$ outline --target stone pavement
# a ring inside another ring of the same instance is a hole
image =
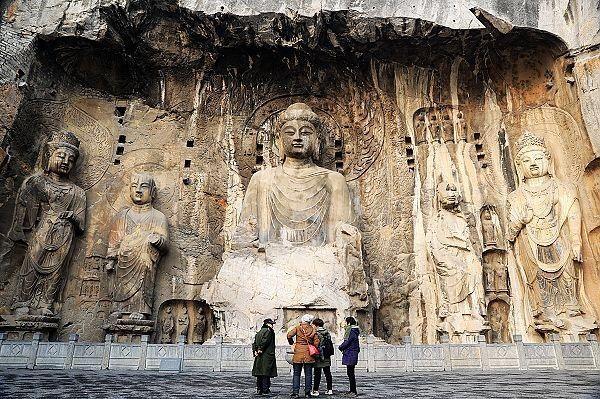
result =
[[[254,380],[248,374],[232,373],[193,373],[169,374],[154,372],[116,371],[8,370],[0,370],[0,398],[23,399],[44,399],[57,398],[66,399],[99,398],[113,399],[130,398],[150,399],[159,398],[251,398],[254,392]],[[359,374],[357,378],[361,398],[441,398],[445,399],[464,398],[570,398],[600,398],[600,374],[596,371],[554,371],[514,372],[492,373],[473,372],[469,373],[412,373],[389,375]],[[273,398],[288,398],[291,386],[291,376],[286,375],[273,379]],[[337,372],[334,376],[335,399],[344,396],[338,394],[346,388],[346,375]]]

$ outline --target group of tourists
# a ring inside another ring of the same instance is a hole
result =
[[[331,358],[335,352],[330,332],[325,327],[322,319],[307,314],[301,317],[301,322],[287,332],[287,340],[291,346],[293,374],[291,398],[298,398],[300,390],[300,381],[302,370],[305,376],[304,389],[305,397],[320,396],[319,390],[322,374],[325,374],[326,384],[325,395],[333,395],[333,384],[331,370]],[[252,347],[254,356],[254,364],[252,373],[257,379],[257,395],[270,394],[270,379],[277,376],[277,369],[275,353],[275,332],[273,328],[275,322],[271,319],[265,319],[262,327],[257,333]],[[357,396],[355,373],[355,367],[358,362],[359,344],[359,329],[355,318],[347,316],[344,339],[338,348],[342,353],[342,364],[346,366],[350,389],[343,395],[351,397]]]

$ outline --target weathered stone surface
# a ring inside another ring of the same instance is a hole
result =
[[[87,230],[73,242],[64,287],[52,305],[59,317],[58,330],[61,340],[76,332],[85,340],[100,341],[115,305],[110,277],[105,271],[111,219],[130,206],[130,176],[140,172],[153,174],[157,189],[154,207],[166,216],[170,250],[157,262],[152,302],[146,311],[153,342],[173,342],[181,334],[188,343],[209,341],[217,333],[224,335],[242,320],[252,329],[265,312],[283,324],[293,321],[303,305],[320,301],[312,289],[291,291],[307,280],[347,293],[316,310],[337,324],[344,315],[364,310],[365,329],[394,344],[409,334],[415,343],[438,343],[442,289],[426,233],[436,228],[438,186],[441,181],[452,181],[460,195],[461,233],[478,276],[477,287],[481,286],[490,342],[508,342],[516,332],[528,343],[549,340],[526,321],[524,285],[508,237],[507,194],[522,186],[515,165],[515,143],[526,129],[545,139],[556,166],[556,179],[572,183],[581,207],[581,262],[577,262],[578,292],[587,292],[586,314],[595,322],[600,308],[598,265],[600,258],[599,136],[598,43],[598,8],[593,1],[361,2],[262,2],[155,1],[151,2],[7,2],[0,28],[0,80],[5,99],[1,100],[0,225],[3,241],[0,277],[0,313],[8,313],[20,276],[21,256],[7,251],[6,243],[19,188],[27,177],[41,173],[43,145],[53,132],[66,128],[79,136],[81,156],[71,174],[73,182],[85,191]],[[306,102],[322,120],[323,150],[319,165],[347,188],[350,207],[357,216],[346,243],[332,239],[334,224],[328,225],[327,244],[296,262],[313,270],[309,279],[297,273],[279,274],[268,267],[291,268],[284,259],[300,256],[301,250],[261,247],[247,257],[237,248],[236,231],[251,181],[280,169],[280,146],[277,142],[277,119],[291,103]],[[232,317],[222,300],[209,297],[208,282],[226,275],[252,316]],[[274,307],[253,298],[267,293],[292,297]],[[564,341],[577,340],[566,331],[559,331]]]

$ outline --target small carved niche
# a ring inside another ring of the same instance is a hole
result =
[[[154,341],[158,343],[176,343],[179,336],[185,336],[185,343],[192,344],[202,344],[214,334],[214,322],[215,318],[211,309],[204,301],[188,300],[170,300],[161,304],[158,314],[157,328]]]
[[[468,129],[464,114],[460,107],[454,107],[450,105],[440,105],[438,106],[421,108],[416,111],[413,117],[414,136],[414,143],[418,146],[424,144],[436,142],[449,144],[456,143],[461,141],[468,142]]]
[[[488,343],[511,343],[508,324],[510,307],[508,303],[500,299],[497,299],[489,303],[487,310],[487,315],[490,328],[488,331]]]

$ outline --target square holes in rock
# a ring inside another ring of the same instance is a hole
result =
[[[124,152],[124,146],[120,145],[118,147],[117,145],[116,154],[118,155],[122,155]]]
[[[185,161],[184,159],[184,168],[190,168],[191,166],[191,160],[186,159]]]
[[[118,143],[126,143],[126,136],[124,135],[119,135],[118,139]]]
[[[186,148],[187,147],[191,148],[194,147],[194,140],[187,140],[186,144]]]

